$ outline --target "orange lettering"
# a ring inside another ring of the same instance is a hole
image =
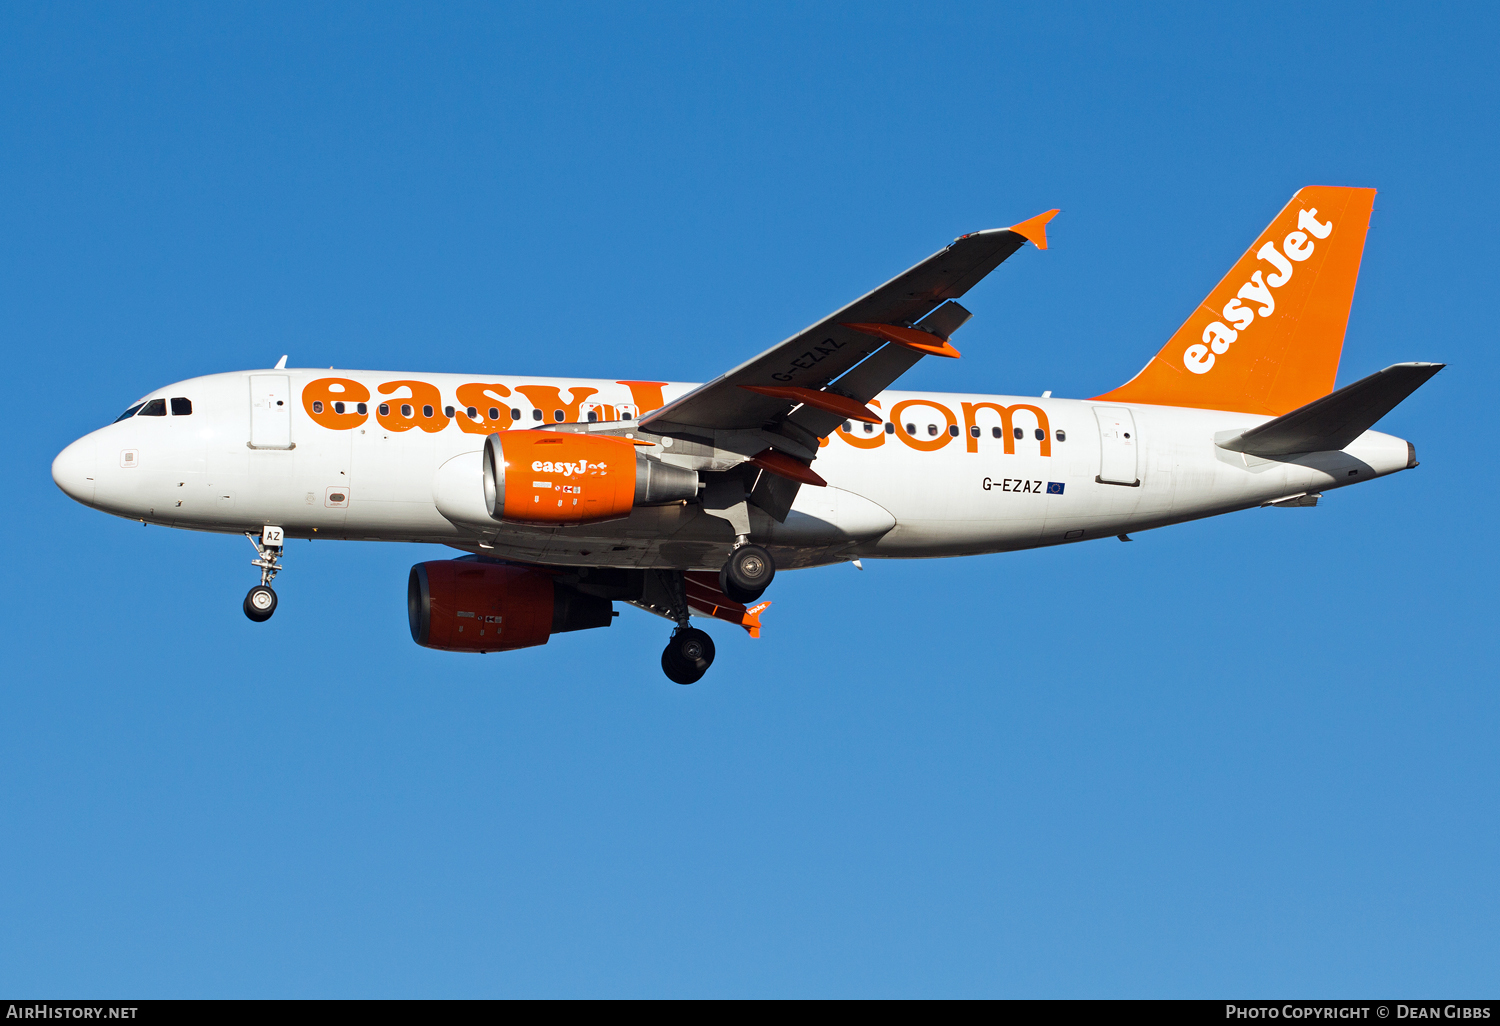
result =
[[[378,385],[378,391],[383,395],[389,395],[404,387],[410,390],[410,397],[393,396],[390,402],[382,402],[377,409],[377,421],[386,429],[395,432],[404,432],[416,426],[429,433],[439,432],[447,426],[449,419],[443,412],[440,391],[434,386],[425,382],[413,380],[399,380]]]
[[[486,435],[508,429],[513,425],[510,405],[500,400],[511,395],[510,389],[501,383],[465,383],[456,389],[456,396],[463,409],[456,411],[455,418],[462,432]],[[466,411],[472,407],[476,411],[477,419],[470,418]],[[488,411],[493,408],[499,416],[491,419]]]
[[[544,421],[548,423],[559,422],[577,422],[579,406],[591,395],[597,394],[598,390],[591,388],[573,388],[569,390],[573,400],[566,403],[562,400],[559,389],[553,386],[527,385],[517,387],[516,391],[526,396],[532,403],[534,407],[542,411]],[[562,410],[565,414],[563,421],[557,421],[554,415],[556,410]]]
[[[956,426],[955,416],[949,409],[941,404],[928,400],[915,399],[896,403],[890,414],[890,418],[895,427],[895,435],[907,445],[920,451],[935,451],[944,447],[952,438],[947,428]],[[946,426],[939,436],[925,441],[917,438],[907,431],[901,420],[902,413],[910,406],[925,406],[941,411],[946,420]]]
[[[874,425],[875,432],[871,437],[861,438],[847,431],[841,426],[835,431],[840,438],[852,446],[862,449],[873,449],[884,444],[885,437],[883,425]],[[867,405],[877,408],[881,406],[881,401],[872,399]]]
[[[1001,428],[1005,454],[1015,454],[1013,416],[1015,410],[1030,410],[1035,416],[1039,427],[1043,433],[1040,443],[1040,456],[1051,457],[1051,433],[1048,418],[1042,409],[1030,404],[1018,404],[1008,407],[989,402],[972,403],[964,402],[962,406],[964,412],[967,447],[967,452],[974,453],[978,451],[978,438],[974,437],[972,429],[976,426],[976,412],[984,408],[993,411],[1001,417]]]
[[[365,423],[368,418],[368,411],[360,413],[357,405],[370,399],[370,392],[365,386],[351,379],[332,377],[314,380],[303,387],[302,398],[304,408],[310,417],[321,426],[336,430],[352,429]]]
[[[664,382],[642,381],[617,381],[630,389],[634,405],[638,408],[637,415],[642,415],[665,405],[662,388],[668,383]]]

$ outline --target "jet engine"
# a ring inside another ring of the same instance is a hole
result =
[[[657,505],[694,498],[698,490],[698,473],[645,457],[630,440],[611,436],[528,430],[513,430],[487,437],[483,457],[483,479],[486,507],[493,519],[532,524],[565,525],[593,523],[625,517],[636,506]]]
[[[504,651],[546,644],[551,634],[609,626],[614,615],[611,602],[555,582],[553,576],[538,569],[465,559],[420,562],[411,569],[408,588],[408,608],[411,634],[419,645],[440,650],[479,652]]]

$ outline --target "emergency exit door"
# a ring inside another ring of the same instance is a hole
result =
[[[264,374],[250,376],[251,414],[250,446],[259,449],[289,449],[293,447],[290,436],[291,404],[289,375]]]
[[[1131,411],[1125,408],[1095,407],[1094,412],[1098,423],[1101,451],[1100,471],[1096,479],[1099,483],[1136,486],[1140,484],[1137,469],[1138,440]]]

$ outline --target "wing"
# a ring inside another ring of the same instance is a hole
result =
[[[1059,212],[1055,209],[1009,228],[981,231],[959,237],[952,244],[850,304],[772,348],[641,419],[640,428],[668,434],[674,429],[749,430],[789,422],[820,438],[845,419],[880,420],[865,404],[925,355],[959,356],[946,340],[970,315],[952,299],[962,296],[1028,240],[1046,249],[1045,225]]]

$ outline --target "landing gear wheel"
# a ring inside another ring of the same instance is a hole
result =
[[[662,655],[662,668],[668,678],[678,684],[687,685],[700,680],[714,661],[715,649],[711,636],[702,630],[682,626],[675,631]]]
[[[264,622],[272,616],[277,606],[277,595],[269,586],[259,585],[248,591],[243,604],[243,608],[246,616],[254,622]]]
[[[725,595],[735,601],[747,604],[758,600],[772,582],[775,574],[775,565],[771,555],[765,548],[754,544],[746,544],[734,549],[720,573],[719,580],[721,588]]]

